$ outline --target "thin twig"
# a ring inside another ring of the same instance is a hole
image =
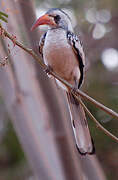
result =
[[[83,92],[78,89],[76,92],[82,97],[92,103],[97,107],[99,108],[108,114],[117,119],[118,119],[118,113],[117,113],[111,109],[105,106],[99,102],[89,96]]]
[[[118,113],[117,113],[109,108],[100,103],[80,90],[79,89],[75,89],[73,93],[76,95],[79,95],[83,98],[94,104],[95,106],[101,109],[108,114],[117,119],[118,119]],[[21,43],[16,40],[14,40],[14,37],[7,32],[2,26],[0,23],[0,28],[3,29],[4,35],[8,38],[14,42],[12,43],[14,43],[28,53],[40,64],[43,69],[47,69],[47,67],[39,57],[33,50],[26,47]],[[59,80],[66,86],[67,86],[68,89],[72,90],[73,88],[73,86],[66,81],[60,77],[56,75],[56,73],[52,71],[50,71],[50,74],[54,77]]]
[[[118,138],[111,133],[101,125],[91,113],[89,110],[82,101],[77,95],[73,94],[74,96],[79,102],[83,107],[91,119],[95,122],[97,127],[103,131],[103,132],[114,140],[118,143]]]

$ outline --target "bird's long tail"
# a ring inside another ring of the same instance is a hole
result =
[[[71,116],[71,120],[74,133],[76,141],[77,148],[79,152],[83,155],[88,154],[93,154],[95,149],[94,148],[93,142],[91,138],[89,130],[87,121],[84,110],[82,106],[74,97],[70,92],[67,92],[67,97],[69,105],[70,112]]]

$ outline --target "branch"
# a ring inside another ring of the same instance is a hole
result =
[[[83,98],[87,100],[93,104],[97,107],[99,108],[108,114],[117,119],[118,119],[118,113],[117,113],[111,109],[105,106],[94,99],[83,92],[81,90],[77,89],[76,88],[73,92],[73,86],[66,81],[60,77],[56,75],[56,73],[50,70],[50,74],[57,79],[63,83],[73,94],[77,96],[79,95]],[[16,40],[17,39],[13,37],[15,36],[9,34],[2,26],[0,23],[0,27],[4,33],[4,36],[10,39],[10,41],[11,39],[13,43],[18,46],[32,56],[41,66],[45,71],[48,68],[39,57],[33,50],[26,47],[21,43]]]
[[[86,94],[78,89],[76,92],[78,94],[85,99],[94,104],[94,105],[102,110],[113,117],[117,119],[118,119],[118,113],[117,113],[111,109],[105,106],[91,97]]]
[[[83,107],[91,119],[93,119],[93,120],[96,124],[96,126],[100,129],[107,135],[117,142],[118,144],[118,138],[111,133],[101,125],[91,113],[89,110],[82,101],[79,97],[74,94],[73,93],[74,96],[79,102]]]

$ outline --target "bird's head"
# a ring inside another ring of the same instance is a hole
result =
[[[42,16],[40,17],[39,18],[33,25],[31,29],[32,30],[33,30],[37,27],[41,25],[47,25],[51,28],[62,28],[68,30],[73,31],[70,18],[65,12],[60,9],[54,8],[53,8],[49,10]]]

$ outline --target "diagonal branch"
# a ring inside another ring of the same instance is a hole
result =
[[[94,104],[94,105],[102,110],[113,117],[117,119],[118,119],[118,113],[117,113],[111,109],[105,106],[91,97],[86,94],[78,89],[76,92],[76,93],[85,99]]]
[[[75,97],[83,107],[91,119],[95,122],[97,127],[100,129],[107,135],[117,142],[118,142],[118,138],[111,133],[101,125],[91,113],[89,110],[82,101],[79,97],[74,94],[73,94]]]
[[[16,40],[13,35],[11,35],[3,28],[1,24],[0,23],[0,27],[4,33],[4,36],[10,39],[14,43],[29,54],[39,63],[44,70],[48,69],[47,68],[47,67],[35,52],[31,49],[26,47],[21,43]],[[117,113],[111,109],[105,106],[94,99],[86,94],[80,90],[79,89],[75,89],[73,92],[73,94],[77,95],[76,96],[80,95],[83,98],[94,104],[94,105],[102,110],[113,117],[117,119],[118,119],[118,113]],[[50,70],[50,74],[54,77],[60,81],[71,91],[73,90],[73,86],[63,79],[61,77],[57,76],[55,72],[51,71]]]

